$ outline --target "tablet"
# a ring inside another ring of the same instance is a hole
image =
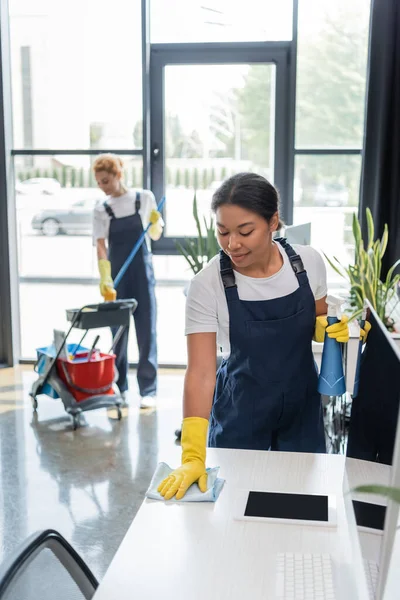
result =
[[[386,513],[386,507],[387,506],[353,500],[353,505],[357,526],[360,531],[364,531],[369,533],[382,534],[384,529],[384,525]]]
[[[336,504],[336,496],[332,495],[306,494],[267,491],[238,490],[234,519],[274,523],[280,523],[325,526],[335,527],[337,523]]]

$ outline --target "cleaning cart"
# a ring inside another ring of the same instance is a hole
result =
[[[66,412],[72,416],[74,431],[79,425],[79,417],[82,412],[103,407],[117,407],[118,419],[122,418],[121,407],[122,399],[115,391],[113,384],[115,379],[115,355],[111,353],[126,327],[129,327],[130,319],[137,306],[137,301],[132,298],[103,303],[88,305],[78,309],[67,310],[67,319],[70,323],[70,328],[58,345],[47,348],[38,349],[38,357],[35,368],[39,376],[33,385],[30,393],[34,410],[38,407],[37,397],[41,394],[45,394],[53,398],[60,398],[64,405]],[[68,344],[68,338],[73,328],[84,330],[96,329],[104,327],[119,327],[109,353],[105,354],[93,349],[88,349],[76,344]]]

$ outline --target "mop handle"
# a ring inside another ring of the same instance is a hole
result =
[[[133,248],[114,280],[114,289],[116,289],[121,280],[141,246],[152,223],[150,222],[145,229],[141,234]],[[157,207],[157,211],[160,212],[165,202],[166,198],[164,195]]]

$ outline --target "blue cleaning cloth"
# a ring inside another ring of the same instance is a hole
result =
[[[167,502],[215,502],[218,498],[224,484],[225,480],[218,477],[219,467],[215,467],[213,468],[207,468],[207,491],[203,493],[200,490],[197,483],[192,484],[182,499],[178,500],[174,497]],[[158,464],[146,494],[147,498],[166,501],[159,493],[157,489],[159,485],[173,470],[170,466],[163,462]]]

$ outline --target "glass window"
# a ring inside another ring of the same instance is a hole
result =
[[[296,148],[350,147],[355,148],[362,148],[363,133],[370,6],[369,0],[334,0],[299,0],[298,54],[297,67]]]
[[[14,148],[63,148],[67,149],[110,148],[128,149],[142,147],[141,4],[141,0],[114,0],[110,6],[94,0],[10,0],[10,20]]]
[[[358,203],[361,166],[361,156],[349,155],[339,156],[297,155],[295,165],[294,204],[294,224],[311,222],[311,245],[322,251],[331,258],[335,256],[346,265],[354,259],[354,244],[351,226],[353,214],[358,211]],[[345,282],[332,269],[328,268],[328,278],[330,283],[342,284]]]
[[[292,0],[282,0],[278,3],[274,0],[247,0],[246,4],[229,0],[208,0],[207,2],[196,0],[150,0],[151,6],[151,43],[219,42],[264,41],[283,41],[292,39]]]
[[[37,347],[46,346],[52,342],[54,328],[67,332],[66,310],[101,301],[98,284],[98,270],[96,252],[92,242],[92,214],[95,203],[105,197],[97,187],[89,169],[94,156],[52,156],[15,156],[14,163],[16,178],[16,199],[20,287],[21,357],[29,360],[35,357]],[[186,342],[184,334],[185,283],[192,276],[183,257],[155,256],[154,263],[157,284],[156,291],[159,318],[157,322],[159,362],[166,364],[186,364]],[[142,187],[142,157],[124,156],[125,173],[124,180],[129,187]],[[85,339],[85,344],[90,346],[96,335],[100,335],[99,347],[106,352],[111,348],[111,335],[108,328],[91,330]],[[135,330],[131,326],[129,342],[129,361],[136,362],[138,358]],[[82,334],[79,330],[72,330],[70,342],[78,342]]]
[[[196,235],[197,231],[192,214],[193,198],[195,189],[200,216],[209,218],[210,207],[212,194],[226,178],[236,172],[245,171],[255,171],[273,180],[274,162],[275,86],[276,68],[274,64],[251,64],[205,65],[168,65],[164,70],[165,92],[164,116],[165,162],[165,169],[167,181],[165,210],[166,216],[166,236]]]
[[[97,265],[92,248],[92,213],[96,202],[104,197],[102,192],[98,189],[90,166],[95,157],[83,156],[57,156],[16,156],[14,162],[16,181],[16,202],[19,252],[19,274],[24,277],[90,277],[97,276]],[[129,187],[142,187],[142,157],[124,156],[125,180]]]
[[[51,342],[54,328],[66,329],[67,325],[65,317],[66,309],[94,302],[101,301],[97,284],[98,274],[96,252],[92,242],[92,222],[95,203],[105,197],[98,188],[91,171],[91,163],[95,157],[81,156],[57,156],[15,156],[14,161],[16,180],[16,207],[19,273],[20,281],[20,307],[22,339],[22,358],[33,358],[36,347],[46,345]],[[125,180],[129,186],[142,187],[142,157],[124,156]]]

